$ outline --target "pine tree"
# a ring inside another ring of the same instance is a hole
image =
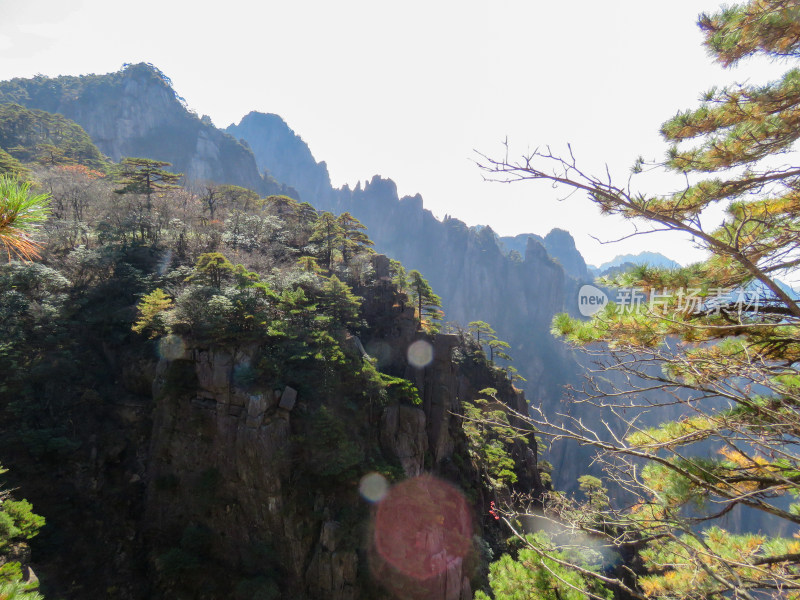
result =
[[[0,175],[7,175],[15,177],[20,177],[26,174],[27,170],[19,161],[0,147]]]
[[[298,202],[290,197],[281,195],[274,195],[266,198],[265,204],[268,210],[273,214],[286,217],[289,216],[294,215],[298,209]]]
[[[319,266],[316,259],[310,256],[303,256],[298,259],[297,263],[300,268],[304,271],[309,273],[316,274],[320,273],[322,270]]]
[[[347,284],[339,280],[335,275],[331,275],[322,286],[322,292],[321,305],[327,314],[331,316],[335,324],[350,329],[357,327],[359,323],[361,304],[361,298],[355,295]]]
[[[142,158],[125,157],[118,166],[116,176],[122,187],[115,190],[118,194],[140,194],[146,196],[148,212],[152,207],[152,198],[153,194],[175,188],[182,175],[167,171],[162,168],[172,165],[168,162]]]
[[[0,488],[0,598],[6,599],[35,600],[40,600],[44,598],[36,592],[38,581],[22,581],[22,565],[19,561],[24,554],[21,550],[27,546],[26,542],[36,536],[45,523],[44,517],[33,513],[31,504],[26,500],[14,500],[8,490]],[[0,466],[0,474],[5,474],[8,470]]]
[[[341,229],[338,240],[344,264],[348,264],[352,256],[363,250],[370,248],[373,244],[364,231],[366,228],[359,220],[352,216],[349,212],[341,213],[337,218],[337,222]]]
[[[483,167],[499,180],[545,179],[586,192],[604,212],[690,235],[711,257],[700,264],[672,271],[642,267],[610,281],[621,289],[642,288],[648,297],[638,309],[612,303],[586,323],[560,314],[553,323],[553,331],[578,347],[600,341],[607,344],[605,370],[619,372],[633,387],[624,391],[609,384],[606,373],[594,378],[586,391],[593,401],[610,405],[615,417],[627,423],[627,435],[608,439],[582,421],[557,421],[542,415],[534,421],[540,430],[595,446],[618,484],[634,494],[637,502],[628,507],[597,510],[597,496],[580,507],[563,501],[555,517],[568,520],[610,548],[638,548],[644,566],[637,579],[582,571],[608,587],[638,598],[800,598],[800,540],[771,533],[730,533],[719,526],[718,518],[742,506],[769,517],[771,525],[763,530],[796,532],[800,521],[800,448],[800,304],[777,280],[800,267],[800,167],[789,162],[800,132],[800,69],[792,68],[779,80],[762,85],[737,84],[708,91],[699,107],[677,113],[660,130],[669,146],[662,168],[686,177],[687,186],[667,194],[637,193],[631,185],[617,186],[606,177],[594,177],[581,171],[572,155],[566,158],[540,151],[515,162],[485,158]],[[751,56],[797,61],[800,56],[800,3],[795,0],[753,0],[698,18],[708,51],[725,67]],[[626,398],[634,405],[683,404],[683,418],[647,428],[633,421],[621,408]],[[707,208],[721,204],[726,210],[723,224],[711,232],[701,226],[700,217]],[[551,560],[558,551],[541,541],[527,544],[543,560]],[[657,388],[670,395],[668,403],[653,395]],[[633,167],[634,175],[647,165],[641,158]],[[698,454],[698,446],[715,450]]]
[[[416,307],[418,319],[418,329],[426,329],[435,332],[438,330],[438,323],[442,320],[443,313],[440,309],[441,305],[441,300],[439,296],[435,294],[427,280],[416,270],[412,270],[408,275],[408,279],[411,297]]]
[[[188,282],[197,280],[218,289],[221,288],[223,281],[228,278],[233,276],[236,271],[234,265],[221,253],[215,252],[201,254],[197,260],[194,270],[194,274],[188,278]]]
[[[333,263],[333,255],[343,232],[342,228],[333,214],[329,212],[323,212],[319,216],[314,225],[311,236],[309,241],[317,243],[321,249],[321,257],[326,268],[330,271]]]
[[[511,357],[504,351],[510,348],[510,344],[497,338],[496,332],[489,324],[483,321],[473,321],[468,324],[468,330],[475,338],[478,345],[482,348],[484,343],[489,349],[489,361],[493,366],[495,357],[511,362]]]
[[[164,313],[172,307],[174,302],[162,289],[158,288],[152,292],[144,296],[137,307],[138,313],[138,319],[131,328],[135,333],[143,334],[146,330],[150,339],[156,338],[164,335],[167,331],[167,325],[164,319]]]

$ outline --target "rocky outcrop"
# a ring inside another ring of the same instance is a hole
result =
[[[150,447],[144,520],[151,543],[164,549],[186,537],[187,527],[207,530],[215,563],[245,572],[253,546],[269,545],[283,594],[312,599],[360,600],[373,597],[375,588],[419,584],[375,554],[370,534],[376,507],[357,495],[347,479],[333,481],[322,475],[327,458],[311,437],[319,415],[341,415],[359,394],[332,396],[325,388],[310,389],[264,383],[243,387],[236,372],[253,368],[258,361],[259,347],[209,348],[172,340],[167,344],[179,351],[163,352],[155,372],[153,395],[156,401]],[[418,387],[421,405],[392,401],[376,410],[365,406],[352,414],[346,426],[347,442],[361,449],[365,456],[381,456],[385,464],[399,466],[406,481],[432,475],[480,490],[484,484],[470,465],[460,418],[463,401],[473,401],[483,387],[496,386],[502,398],[517,410],[525,409],[525,397],[500,375],[479,364],[458,364],[452,357],[461,340],[455,335],[428,336],[418,332],[410,310],[405,310],[389,282],[379,281],[374,287],[361,290],[369,328],[362,333],[364,350],[384,349],[378,360],[384,372],[405,376]],[[423,585],[440,591],[433,597],[459,600],[472,597],[472,573],[462,555],[446,556],[444,567],[426,580]],[[520,479],[529,490],[541,491],[534,448],[517,449]],[[432,360],[425,366],[411,366],[406,357],[408,347],[414,342],[430,345]],[[480,529],[486,520],[477,516],[487,512],[483,492],[474,495],[466,525]],[[435,534],[429,541],[434,556],[439,543]],[[351,352],[361,360],[362,353],[353,343]],[[359,467],[361,474],[370,471],[367,465]],[[376,569],[388,579],[376,579]]]
[[[122,71],[105,75],[90,75],[79,77],[63,76],[54,78],[16,79],[0,83],[0,102],[15,102],[27,107],[62,114],[82,126],[102,152],[117,161],[124,157],[145,157],[170,162],[172,171],[183,173],[187,183],[215,182],[240,185],[267,194],[285,193],[296,194],[293,190],[262,176],[249,148],[188,110],[185,103],[172,89],[170,80],[151,64],[127,65]]]
[[[548,334],[552,315],[571,306],[572,285],[566,273],[582,273],[580,259],[567,233],[552,232],[543,242],[549,252],[527,252],[528,237],[517,257],[505,256],[492,229],[471,229],[456,219],[438,220],[425,209],[420,195],[399,198],[393,181],[376,176],[363,187],[333,189],[325,162],[317,162],[302,139],[277,115],[251,113],[224,132],[189,111],[173,90],[167,77],[150,64],[127,65],[121,72],[97,76],[20,79],[0,83],[0,100],[61,113],[83,126],[101,150],[116,160],[124,156],[145,156],[172,162],[174,170],[184,172],[188,181],[231,183],[253,188],[263,193],[285,193],[306,200],[323,210],[352,213],[365,224],[377,249],[422,272],[443,299],[447,318],[465,324],[473,320],[487,320],[511,346],[516,366],[528,382],[525,387],[533,401],[553,404],[561,396],[561,387],[577,378],[578,368],[566,350]],[[260,170],[268,172],[284,184],[262,175]]]
[[[589,281],[590,277],[585,261],[580,253],[577,249],[573,238],[567,231],[557,228],[550,231],[544,238],[544,245],[550,255],[557,260],[569,276],[581,282]]]
[[[553,233],[543,240],[546,248],[526,237],[518,255],[507,257],[491,228],[470,228],[457,219],[437,220],[424,206],[420,195],[399,198],[393,181],[376,176],[363,187],[332,189],[325,163],[316,161],[305,143],[277,115],[250,114],[226,133],[215,128],[208,119],[197,118],[171,88],[169,79],[151,65],[130,65],[118,73],[96,76],[20,79],[0,83],[0,99],[65,114],[84,126],[103,152],[116,159],[126,155],[143,155],[172,162],[175,170],[185,172],[188,180],[234,183],[268,193],[285,193],[312,202],[318,209],[352,213],[364,223],[379,250],[422,272],[443,299],[447,319],[465,324],[473,320],[487,320],[511,346],[516,367],[527,380],[525,387],[532,401],[555,407],[564,384],[577,380],[579,369],[569,352],[549,335],[551,315],[572,307],[573,281],[564,271],[580,271],[580,262],[568,234]],[[258,172],[262,168],[286,183],[283,187]]]
[[[457,219],[449,218],[440,221],[424,208],[421,195],[399,198],[394,181],[376,176],[363,186],[332,188],[325,163],[316,161],[303,141],[278,116],[252,113],[227,131],[245,140],[253,150],[260,167],[266,169],[297,189],[301,196],[319,208],[337,213],[348,211],[364,223],[378,250],[400,261],[409,269],[419,269],[442,298],[447,320],[465,324],[477,319],[491,323],[500,338],[510,343],[515,366],[528,382],[521,384],[532,402],[543,405],[552,412],[560,411],[564,385],[579,383],[581,368],[570,350],[549,334],[552,316],[563,310],[577,315],[577,290],[589,277],[587,267],[568,232],[556,229],[543,238],[532,234],[500,239],[489,227],[470,228]],[[562,479],[556,469],[553,481],[562,489],[572,489],[573,479]]]
[[[590,276],[585,261],[577,249],[573,238],[567,231],[557,228],[552,230],[543,238],[538,235],[530,233],[500,237],[500,244],[506,254],[513,252],[524,256],[528,242],[528,238],[532,238],[544,246],[548,254],[560,264],[567,275],[581,282],[586,281]]]
[[[297,192],[301,199],[311,202],[315,207],[323,208],[332,196],[333,190],[326,164],[315,160],[308,146],[283,120],[279,115],[252,112],[241,119],[238,125],[232,124],[225,129],[226,133],[237,139],[245,140],[253,152],[259,169],[263,172],[267,172],[279,182],[295,182],[290,184]]]
[[[537,402],[554,402],[560,397],[562,385],[578,372],[567,351],[549,333],[551,318],[569,302],[564,295],[568,279],[560,265],[553,261],[542,245],[531,239],[521,260],[512,260],[503,253],[491,228],[471,229],[457,219],[437,220],[423,205],[420,196],[398,198],[394,182],[376,176],[362,189],[340,191],[333,210],[340,212],[349,211],[364,222],[377,248],[402,262],[407,268],[420,270],[443,300],[447,320],[465,324],[475,320],[485,320],[494,327],[500,337],[511,344],[515,365],[529,382],[524,386],[531,400]]]
[[[332,189],[325,163],[316,161],[302,139],[278,116],[251,112],[237,125],[230,126],[226,131],[246,141],[253,150],[259,166],[296,189],[301,197],[321,209],[339,213],[348,211],[364,223],[378,250],[400,261],[409,269],[419,269],[442,298],[447,319],[464,324],[474,320],[488,321],[502,338],[510,343],[516,367],[527,380],[524,386],[531,400],[555,406],[560,398],[563,385],[576,381],[579,370],[570,353],[548,333],[553,314],[571,309],[571,301],[578,288],[571,278],[586,274],[585,264],[568,233],[557,229],[544,239],[531,235],[512,237],[517,256],[507,257],[508,250],[489,227],[470,229],[461,221],[451,218],[439,221],[424,206],[420,195],[399,198],[394,181],[376,176],[362,187]],[[530,237],[535,245],[529,254]]]
[[[354,600],[362,596],[358,587],[358,580],[359,560],[357,552],[351,549],[341,549],[342,527],[340,523],[333,521],[325,521],[321,526],[318,543],[314,551],[305,575],[309,592],[314,597],[335,600]]]

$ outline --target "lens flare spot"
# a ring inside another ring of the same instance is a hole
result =
[[[362,496],[367,500],[374,503],[382,500],[386,494],[389,488],[388,482],[384,476],[379,473],[372,472],[361,478],[359,485],[359,490]]]
[[[424,368],[432,362],[433,358],[433,348],[431,344],[424,340],[417,340],[410,345],[407,351],[408,362],[412,365],[418,368]]]
[[[186,347],[184,342],[181,337],[173,335],[169,335],[159,340],[159,352],[162,357],[168,360],[174,360],[183,358],[186,351]]]
[[[472,532],[470,514],[467,503],[460,491],[451,485],[428,475],[423,475],[400,483],[392,487],[379,505],[375,519],[374,537],[375,547],[381,558],[403,575],[422,581],[442,573],[455,563],[460,562],[470,549]]]
[[[391,348],[387,343],[378,341],[367,343],[366,350],[369,355],[377,360],[377,366],[380,367],[390,363],[392,358],[392,353]]]

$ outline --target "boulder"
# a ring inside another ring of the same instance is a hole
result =
[[[280,398],[279,407],[287,411],[291,411],[294,407],[296,402],[297,396],[297,391],[288,385],[284,390]]]
[[[247,407],[247,414],[246,427],[257,427],[261,425],[268,404],[267,399],[261,394],[249,395]]]

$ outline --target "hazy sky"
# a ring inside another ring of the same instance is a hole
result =
[[[570,230],[588,262],[597,264],[622,253],[652,248],[683,262],[700,257],[687,241],[674,235],[639,237],[614,245],[599,245],[590,236],[613,239],[629,231],[627,224],[600,216],[587,200],[577,197],[557,202],[564,194],[543,183],[498,184],[484,182],[474,162],[476,149],[499,157],[506,136],[515,155],[547,143],[560,152],[570,143],[580,163],[593,172],[609,171],[623,183],[635,157],[660,158],[665,150],[657,132],[660,124],[678,110],[694,106],[701,92],[715,84],[774,79],[786,65],[749,64],[735,71],[724,71],[706,56],[695,22],[698,12],[717,10],[718,1],[586,0],[558,3],[535,0],[453,1],[308,0],[197,2],[141,0],[131,3],[91,0],[0,0],[0,78],[110,72],[129,62],[151,62],[169,76],[190,107],[222,128],[253,110],[280,114],[309,145],[317,160],[326,160],[335,186],[368,179],[377,174],[394,179],[402,195],[421,193],[427,207],[439,217],[450,214],[472,225],[487,224],[503,236],[527,232],[545,234],[554,226]],[[648,189],[666,192],[664,180],[651,180]]]

